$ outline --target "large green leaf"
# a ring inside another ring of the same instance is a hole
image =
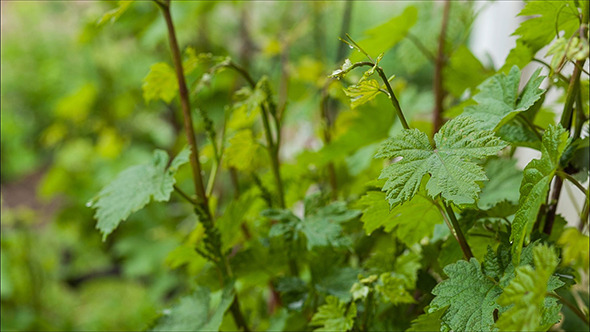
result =
[[[395,232],[399,240],[409,246],[419,242],[422,238],[431,236],[435,225],[443,222],[442,216],[436,206],[430,199],[419,194],[403,205],[397,206],[390,210],[389,205],[385,199],[386,195],[384,192],[368,191],[357,203],[363,207],[363,213],[360,220],[364,223],[364,229],[368,235],[378,228],[383,227],[386,232]]]
[[[544,92],[539,87],[545,76],[539,76],[540,68],[534,72],[521,93],[518,92],[521,73],[518,67],[514,66],[507,75],[502,73],[498,73],[482,83],[478,88],[480,92],[472,98],[479,103],[466,108],[463,113],[480,121],[479,127],[488,130],[496,130],[513,118],[519,113],[526,111],[533,106],[538,99],[540,99]]]
[[[554,175],[559,166],[559,161],[568,141],[568,133],[559,125],[556,126],[549,126],[543,135],[541,151],[542,153],[541,159],[534,159],[524,168],[524,175],[520,189],[520,193],[519,208],[512,223],[512,231],[510,239],[513,242],[512,251],[513,260],[518,264],[523,243],[528,239],[541,205],[545,203],[548,190]]]
[[[474,203],[481,189],[478,182],[487,180],[483,168],[473,161],[494,155],[507,145],[495,136],[492,131],[478,129],[477,122],[469,117],[458,117],[446,123],[434,137],[435,147],[431,146],[426,134],[416,129],[403,130],[401,134],[383,144],[376,156],[390,159],[401,157],[402,159],[384,168],[380,176],[387,179],[383,188],[391,205],[395,206],[411,199],[416,194],[425,175],[430,174],[431,176],[426,185],[427,192],[432,198],[440,194],[445,200],[458,204]]]
[[[483,274],[480,264],[474,257],[469,262],[461,260],[444,268],[444,272],[449,276],[449,279],[445,280],[436,286],[432,292],[436,296],[430,305],[429,312],[433,313],[443,308],[449,306],[443,317],[444,322],[449,325],[452,330],[459,331],[491,331],[494,323],[493,311],[501,307],[496,303],[497,297],[501,294],[502,290],[498,285]]]
[[[231,304],[234,298],[233,286],[228,286],[222,291],[221,300],[217,307],[211,309],[210,304],[211,297],[209,290],[203,287],[198,287],[194,294],[181,299],[178,304],[171,309],[160,318],[153,330],[154,331],[218,331],[225,313]]]
[[[103,235],[103,240],[124,220],[131,214],[141,209],[151,201],[168,201],[175,182],[174,176],[179,167],[189,161],[190,149],[187,147],[176,156],[168,168],[166,168],[169,158],[166,152],[161,150],[155,150],[151,163],[133,166],[123,171],[109,184],[102,189],[89,206],[97,210],[94,216],[97,220],[97,227]]]

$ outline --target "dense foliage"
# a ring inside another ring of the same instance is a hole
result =
[[[583,330],[588,328],[588,246],[589,175],[588,1],[531,1],[525,3],[515,45],[500,68],[482,62],[466,47],[475,13],[472,3],[456,1],[382,4],[376,8],[364,3],[275,2],[262,4],[154,0],[150,2],[119,1],[102,16],[92,10],[79,38],[84,46],[79,58],[95,59],[90,63],[72,63],[69,67],[92,72],[74,77],[70,95],[47,86],[44,93],[66,95],[28,127],[22,125],[27,114],[7,113],[4,109],[49,98],[19,85],[23,78],[8,77],[12,86],[2,93],[2,181],[36,170],[44,152],[54,157],[39,186],[40,197],[60,199],[54,226],[39,236],[34,226],[49,228],[25,210],[2,210],[2,299],[3,329],[144,329],[161,331],[264,330],[370,331],[379,330],[434,331],[476,331]],[[568,221],[556,211],[559,202],[571,199],[565,187],[583,193],[583,203]],[[522,170],[516,166],[518,153],[526,148],[538,153]],[[37,148],[25,148],[28,135],[44,128]],[[276,16],[248,25],[248,15],[258,11]],[[351,25],[351,13],[359,11],[362,24]],[[365,22],[384,21],[367,30]],[[8,140],[4,129],[16,131]],[[544,69],[530,70],[534,62]],[[325,38],[341,35],[340,41]]]

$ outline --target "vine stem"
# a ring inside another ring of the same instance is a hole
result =
[[[470,260],[473,256],[472,252],[460,227],[457,219],[452,208],[441,199],[441,203],[444,209],[444,212],[438,204],[437,205],[447,225],[450,229],[456,239],[459,243],[462,251],[466,260]]]
[[[170,0],[155,0],[156,4],[161,8],[167,27],[170,47],[174,64],[177,79],[179,87],[179,91],[181,106],[183,113],[185,129],[188,142],[191,147],[191,151],[190,160],[192,168],[195,190],[207,218],[211,218],[211,214],[203,181],[197,142],[193,127],[192,118],[190,110],[190,101],[182,65],[182,61],[173,22],[170,11]],[[250,331],[241,310],[237,293],[230,307],[232,315],[237,326],[245,331]],[[226,267],[220,272],[227,277],[231,276],[231,270],[226,261],[226,256],[220,253],[220,257],[224,262],[223,266]]]
[[[438,48],[437,55],[435,59],[435,66],[433,84],[433,89],[435,96],[435,105],[433,113],[433,133],[435,133],[439,130],[443,123],[442,113],[443,109],[443,101],[445,94],[443,87],[443,74],[442,72],[446,61],[444,52],[446,32],[448,23],[450,7],[450,0],[445,0],[443,12],[442,24],[438,42]]]
[[[174,65],[179,88],[180,101],[183,114],[185,130],[188,143],[191,148],[190,162],[193,175],[193,180],[196,194],[208,213],[209,213],[208,202],[203,181],[201,167],[199,159],[199,151],[193,127],[188,90],[183,72],[182,62],[180,52],[170,11],[170,0],[165,1],[167,2],[156,1],[161,9],[167,26],[170,48]]]
[[[553,293],[547,293],[546,296],[552,297],[557,299],[566,306],[587,325],[590,325],[590,323],[588,317],[576,306],[561,296],[557,294]]]

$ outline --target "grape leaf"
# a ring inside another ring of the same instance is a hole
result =
[[[363,209],[361,220],[364,224],[364,229],[368,235],[380,227],[384,227],[385,232],[395,232],[399,240],[409,246],[418,242],[424,237],[431,237],[435,225],[443,222],[442,216],[434,203],[429,199],[419,194],[401,206],[397,206],[390,210],[389,205],[385,199],[385,192],[369,191],[357,202]]]
[[[357,41],[368,54],[377,54],[386,51],[398,43],[405,37],[412,26],[417,22],[418,16],[418,11],[416,7],[412,6],[407,6],[401,14],[380,25],[363,32],[368,37]],[[365,55],[360,52],[355,52],[350,55],[350,61],[354,62],[361,61],[365,58]]]
[[[134,1],[133,0],[129,0],[123,1],[124,0],[119,0],[117,3],[118,7],[115,8],[107,12],[101,17],[97,23],[97,26],[101,26],[107,23],[108,22],[112,23],[119,19],[128,9],[130,6]]]
[[[583,234],[575,228],[566,228],[561,235],[557,243],[562,246],[563,262],[565,264],[572,264],[576,267],[584,269],[587,272],[589,268],[590,240],[588,236]]]
[[[559,125],[555,126],[549,126],[543,135],[541,151],[542,153],[541,159],[534,159],[525,167],[523,179],[520,188],[520,193],[519,208],[512,223],[512,231],[510,239],[513,243],[512,248],[512,257],[516,264],[519,262],[523,244],[530,234],[540,208],[545,201],[548,190],[552,179],[559,166],[559,160],[568,143],[568,133]]]
[[[533,247],[534,270],[530,265],[519,266],[516,270],[516,275],[497,299],[497,303],[505,307],[509,305],[509,309],[501,314],[496,324],[500,330],[511,331],[545,331],[559,320],[558,312],[560,307],[557,303],[555,298],[546,298],[546,293],[564,284],[561,282],[550,282],[553,273],[558,263],[557,255],[551,248],[543,245]]]
[[[313,331],[347,331],[352,329],[357,312],[355,303],[351,303],[349,307],[347,308],[345,303],[341,302],[335,296],[330,296],[326,297],[326,304],[319,307],[317,312],[314,314],[310,323],[311,326],[321,326]]]
[[[469,262],[461,260],[454,264],[446,266],[443,270],[450,277],[433,288],[432,293],[436,296],[430,304],[429,313],[433,313],[443,308],[448,306],[447,310],[442,317],[445,323],[449,325],[452,330],[459,331],[491,331],[494,323],[493,311],[501,307],[495,301],[502,291],[495,283],[482,273],[480,263],[473,257]]]
[[[447,65],[443,68],[444,89],[459,99],[467,88],[472,88],[478,85],[491,74],[472,53],[466,45],[461,45],[450,57]]]
[[[146,103],[152,100],[156,100],[160,99],[167,103],[170,103],[177,93],[178,87],[177,79],[173,68],[166,63],[161,62],[152,65],[148,74],[144,79],[144,82],[142,86],[143,92],[143,97]]]
[[[541,68],[537,69],[527,83],[523,90],[519,95],[518,91],[521,73],[517,66],[513,66],[508,74],[498,73],[482,83],[478,88],[480,92],[472,98],[479,103],[472,106],[466,107],[464,113],[469,116],[480,121],[479,128],[486,130],[496,130],[513,118],[519,113],[527,110],[533,106],[538,99],[540,99],[544,92],[539,87],[545,77],[539,76]]]
[[[311,215],[305,217],[303,221],[299,224],[299,228],[306,237],[308,250],[311,250],[315,247],[329,246],[340,247],[348,244],[348,239],[343,236],[341,223],[354,219],[360,215],[360,211],[356,210],[348,210],[344,202],[335,202],[327,206],[321,208]]]
[[[393,272],[382,273],[379,278],[380,283],[377,286],[377,290],[380,292],[386,297],[388,301],[394,304],[405,303],[414,303],[415,300],[409,291],[414,289],[416,287],[417,273],[421,266],[420,261],[421,258],[418,254],[408,251],[396,258],[395,265]]]
[[[476,121],[468,117],[458,117],[446,123],[434,137],[436,147],[431,146],[426,134],[416,129],[404,130],[399,135],[383,144],[376,156],[390,159],[402,157],[402,159],[384,168],[379,178],[388,179],[382,189],[387,192],[387,198],[392,206],[408,201],[416,194],[425,175],[430,173],[431,177],[427,182],[426,187],[429,196],[434,197],[440,194],[445,200],[458,204],[467,204],[475,201],[480,190],[478,181],[487,181],[483,168],[472,160],[494,155],[507,145],[496,137],[491,131],[478,129]]]
[[[380,91],[380,86],[378,82],[373,79],[368,80],[364,80],[355,85],[350,86],[344,90],[346,96],[350,98],[351,102],[351,107],[355,108],[370,101],[375,98]]]
[[[262,148],[255,138],[251,130],[249,129],[244,129],[237,132],[229,141],[229,145],[226,149],[224,155],[224,162],[227,167],[233,167],[238,170],[248,172],[256,170],[260,164],[260,160],[265,158],[261,156],[262,152]]]
[[[412,324],[410,328],[405,331],[407,332],[426,332],[441,331],[442,320],[441,317],[445,312],[447,308],[443,308],[433,312],[427,312],[419,316],[411,322]]]
[[[485,210],[493,207],[497,204],[503,201],[507,201],[517,203],[519,198],[519,188],[523,176],[522,172],[515,167],[516,163],[516,159],[493,159],[488,162],[485,167],[486,176],[490,179],[482,189],[478,203],[478,207]]]
[[[152,331],[218,331],[225,313],[233,301],[234,297],[233,285],[226,287],[222,292],[221,297],[221,301],[216,308],[210,308],[210,301],[211,297],[208,289],[203,287],[198,287],[196,291],[190,296],[182,298],[179,303],[162,316],[158,321]]]
[[[103,235],[103,240],[124,220],[131,214],[141,209],[151,201],[168,201],[175,182],[174,176],[179,167],[189,161],[190,149],[186,146],[174,159],[167,169],[166,166],[169,158],[166,152],[162,150],[155,150],[151,163],[133,166],[123,171],[109,184],[103,188],[89,205],[97,211],[94,216],[98,221],[96,226]]]

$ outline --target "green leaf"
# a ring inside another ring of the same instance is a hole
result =
[[[449,265],[444,268],[444,272],[449,276],[449,279],[445,280],[436,286],[432,292],[436,296],[431,303],[429,312],[432,313],[448,306],[447,310],[443,316],[443,321],[450,326],[451,329],[457,331],[491,331],[494,323],[494,310],[501,308],[496,302],[497,297],[501,294],[502,290],[495,283],[482,273],[480,263],[473,257],[469,262],[461,260],[454,264]]]
[[[351,303],[347,308],[346,304],[340,301],[335,296],[328,296],[326,299],[326,303],[318,308],[318,311],[314,314],[310,323],[311,326],[321,326],[313,331],[347,331],[352,329],[357,312],[355,303]]]
[[[385,273],[381,274],[379,279],[381,283],[377,285],[377,290],[383,294],[388,300],[390,302],[394,304],[405,303],[414,303],[415,301],[410,291],[416,288],[417,273],[421,266],[420,261],[421,257],[419,255],[409,251],[406,251],[405,253],[396,258],[395,266],[393,272]]]
[[[118,7],[111,10],[107,12],[101,17],[97,23],[98,26],[102,26],[108,22],[112,23],[119,19],[128,9],[133,2],[133,0],[120,0],[117,2],[118,6]]]
[[[187,146],[171,163],[170,167],[166,168],[169,158],[166,152],[161,150],[154,151],[153,160],[148,164],[133,166],[123,171],[109,184],[103,188],[89,205],[97,211],[94,216],[97,220],[97,227],[103,235],[103,240],[124,220],[131,214],[141,209],[151,201],[168,201],[175,182],[174,176],[179,167],[188,162],[190,151]]]
[[[356,85],[352,85],[344,90],[345,94],[351,99],[351,107],[355,108],[368,102],[375,98],[380,91],[380,85],[376,80],[372,79],[370,80],[364,80],[360,82]]]
[[[142,86],[143,92],[143,97],[146,102],[160,99],[167,103],[170,103],[177,93],[178,87],[177,79],[173,68],[166,63],[161,62],[152,65],[148,74],[143,80],[144,82]]]
[[[464,113],[469,116],[480,121],[479,128],[486,130],[496,130],[516,116],[518,113],[526,111],[534,105],[536,101],[540,99],[544,92],[539,87],[545,77],[539,76],[541,68],[536,70],[520,94],[518,92],[521,73],[517,66],[513,66],[508,75],[501,73],[495,75],[482,83],[478,88],[480,92],[472,98],[479,103],[465,108]]]
[[[471,89],[479,84],[490,75],[490,71],[485,69],[481,63],[471,52],[465,45],[461,45],[458,49],[454,51],[443,70],[444,86],[445,90],[450,92],[455,97],[460,98],[466,89]]]
[[[229,140],[229,144],[224,153],[224,162],[227,167],[233,167],[241,171],[248,172],[256,170],[260,165],[260,160],[263,159],[262,152],[262,148],[255,138],[251,130],[249,129],[244,129],[239,131]]]
[[[361,220],[364,224],[364,228],[367,234],[371,234],[375,230],[381,227],[387,232],[395,232],[398,239],[408,246],[419,242],[422,238],[431,236],[435,225],[443,222],[442,216],[434,203],[426,197],[419,194],[401,206],[397,206],[390,210],[389,205],[386,200],[386,196],[384,192],[369,191],[357,202],[363,209]]]
[[[523,175],[522,171],[516,169],[516,159],[492,159],[486,164],[485,168],[486,176],[491,180],[486,183],[481,192],[478,207],[481,209],[489,209],[493,207],[497,204],[503,201],[518,203],[519,197],[519,189]]]
[[[228,286],[222,291],[220,304],[215,308],[210,308],[210,302],[211,298],[209,290],[203,287],[198,287],[193,295],[182,298],[179,303],[162,316],[152,331],[218,331],[225,313],[233,301],[234,297],[233,286]]]
[[[440,331],[441,329],[442,317],[446,310],[446,307],[432,312],[427,312],[419,316],[413,320],[410,328],[405,331],[407,332],[427,332]]]
[[[563,264],[571,264],[575,267],[584,269],[587,272],[589,268],[590,244],[590,240],[588,236],[583,234],[575,228],[566,228],[561,235],[558,241],[558,245],[562,246]]]
[[[309,251],[316,247],[332,246],[337,247],[345,246],[349,244],[348,238],[344,237],[342,229],[341,223],[354,219],[360,215],[360,211],[356,210],[348,210],[345,203],[341,202],[335,202],[327,206],[319,209],[313,215],[307,216],[304,219],[298,226],[300,230],[305,236],[307,240],[307,247]]]
[[[483,168],[473,161],[494,155],[507,145],[495,136],[492,131],[478,129],[476,121],[467,117],[458,117],[446,123],[434,137],[435,147],[431,146],[426,134],[415,129],[403,130],[401,134],[383,144],[376,156],[390,159],[402,157],[402,159],[384,168],[380,176],[387,179],[383,188],[391,205],[395,206],[411,199],[416,194],[425,175],[430,173],[431,177],[425,185],[429,196],[436,197],[439,193],[445,200],[458,204],[467,204],[475,202],[480,189],[478,182],[487,180]]]
[[[549,126],[543,135],[541,151],[542,153],[541,159],[534,159],[526,166],[523,172],[524,176],[520,188],[520,193],[519,208],[512,223],[512,231],[510,239],[513,243],[512,248],[512,252],[513,260],[518,264],[523,244],[528,239],[541,205],[545,202],[547,193],[552,179],[559,166],[560,158],[568,143],[568,133],[559,125],[555,126]]]
[[[367,38],[362,39],[357,43],[369,54],[378,54],[386,51],[402,40],[407,34],[410,28],[417,22],[418,14],[417,8],[413,6],[407,6],[399,16],[394,17],[387,22],[366,31]],[[350,61],[355,62],[364,60],[365,55],[359,52],[354,52],[350,57]]]
[[[518,16],[530,16],[533,17],[521,23],[514,33],[514,35],[519,35],[521,40],[526,44],[531,46],[533,50],[533,54],[551,42],[556,36],[557,32],[564,31],[564,36],[570,37],[579,27],[579,13],[573,1],[528,1]]]
[[[563,283],[554,284],[550,283],[550,279],[558,263],[557,254],[549,247],[542,245],[533,247],[533,253],[534,269],[529,265],[521,266],[516,269],[516,275],[511,281],[498,298],[497,303],[505,307],[509,306],[509,309],[502,313],[497,321],[496,325],[500,330],[509,331],[545,331],[559,320],[559,316],[554,314],[555,310],[554,306],[559,306],[554,299],[546,298],[546,292],[551,291],[556,287],[563,285]],[[544,320],[543,316],[548,316]]]

